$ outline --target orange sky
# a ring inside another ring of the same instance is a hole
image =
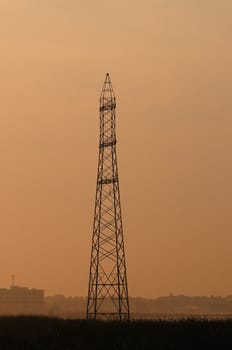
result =
[[[0,184],[1,235],[0,254],[0,287],[8,287],[12,272],[16,277],[16,284],[44,288],[47,294],[86,295],[87,289],[98,152],[98,101],[106,71],[110,73],[118,103],[117,114],[118,158],[128,273],[129,293],[134,296],[154,297],[171,293],[191,295],[232,294],[231,214],[232,208],[232,98],[231,94],[232,72],[232,26],[232,0],[145,0],[141,1],[39,0],[2,0],[0,4],[0,52],[1,56],[0,75],[0,153],[1,157]]]

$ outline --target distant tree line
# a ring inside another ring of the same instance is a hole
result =
[[[170,295],[165,297],[161,297],[154,299],[149,299],[137,297],[131,297],[130,302],[131,314],[136,318],[154,318],[166,315],[212,315],[232,315],[232,295],[227,297],[209,296],[211,297],[203,296],[198,296]],[[56,316],[74,318],[78,317],[85,318],[86,304],[87,299],[84,297],[66,297],[62,295],[56,295],[54,296],[49,296],[45,298],[45,313],[51,316]]]

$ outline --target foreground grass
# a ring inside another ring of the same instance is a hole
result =
[[[232,349],[232,320],[209,321],[193,319],[173,321],[135,321],[127,323],[111,322],[92,322],[80,320],[69,320],[41,317],[27,317],[0,317],[0,350],[9,349],[49,349],[60,350],[77,349],[98,350],[122,349],[131,350],[154,349],[158,350],[169,349],[175,350],[210,349]]]

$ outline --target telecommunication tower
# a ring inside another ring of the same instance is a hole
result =
[[[116,133],[115,118],[116,100],[109,75],[107,72],[100,99],[100,134],[98,168],[93,230],[89,282],[87,308],[87,319],[120,320],[129,320],[130,315],[125,257],[123,233],[118,174],[116,147]]]

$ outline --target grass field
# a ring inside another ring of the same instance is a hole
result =
[[[193,319],[173,321],[134,321],[127,323],[109,322],[91,322],[80,320],[69,320],[41,317],[18,317],[0,317],[0,349],[52,349],[57,350],[80,349],[95,350],[125,349],[129,350],[152,349],[158,350],[165,349],[179,350],[206,349],[232,349],[232,320],[209,321]]]

